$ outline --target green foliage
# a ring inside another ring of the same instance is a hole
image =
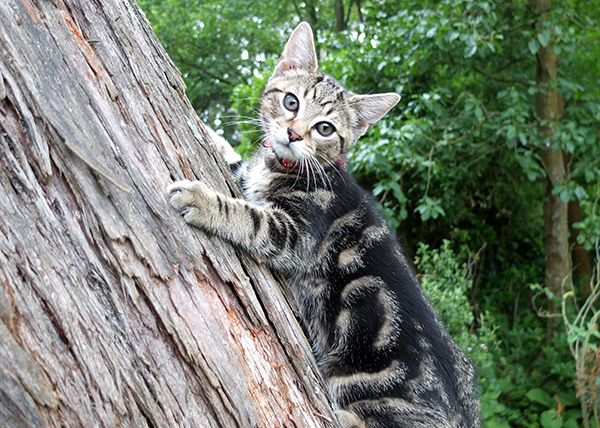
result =
[[[281,47],[285,40],[285,35],[293,29],[293,23],[287,23],[281,18],[289,14],[291,7],[290,3],[273,0],[254,2],[247,0],[209,1],[200,0],[139,0],[139,4],[152,24],[153,28],[170,55],[181,71],[187,87],[187,95],[203,120],[219,124],[227,121],[232,97],[238,84],[246,84],[256,77],[255,71],[267,58],[280,54]]]
[[[561,297],[562,316],[570,351],[575,361],[576,384],[577,396],[581,404],[581,411],[585,427],[594,426],[600,426],[600,311],[597,304],[600,299],[600,238],[596,242],[596,254],[597,258],[596,273],[590,284],[590,291],[586,299],[581,304],[577,301],[575,289],[567,290]]]
[[[448,331],[458,344],[481,370],[487,370],[492,364],[492,356],[496,349],[496,340],[487,315],[480,315],[476,321],[472,305],[469,299],[469,294],[473,292],[472,273],[468,270],[473,268],[476,261],[471,258],[471,267],[467,263],[468,249],[463,246],[457,255],[453,250],[450,241],[445,240],[439,249],[430,249],[428,245],[422,243],[418,248],[415,263],[419,279],[426,295],[432,304]]]
[[[484,313],[475,318],[472,304],[469,299],[474,290],[472,277],[477,260],[463,245],[457,253],[453,251],[451,242],[446,240],[438,250],[421,243],[417,251],[416,266],[423,289],[450,333],[479,368],[482,409],[486,427],[536,426],[544,428],[563,427],[577,427],[581,425],[582,415],[575,392],[572,387],[561,392],[561,385],[574,384],[575,361],[564,358],[564,353],[568,348],[569,336],[564,333],[559,334],[548,343],[544,343],[547,334],[545,327],[537,322],[534,316],[527,317],[505,337],[510,351],[502,354],[502,345],[497,338],[492,325],[502,323],[489,313]],[[539,348],[530,345],[538,342]],[[546,358],[539,358],[542,353],[546,354]]]
[[[535,180],[545,175],[538,154],[538,147],[561,142],[561,149],[574,154],[572,178],[583,177],[586,184],[579,183],[577,200],[593,202],[586,187],[597,184],[598,168],[592,168],[598,157],[586,155],[590,151],[596,154],[600,145],[597,138],[598,117],[596,111],[600,104],[581,100],[583,94],[598,93],[595,83],[599,75],[578,74],[571,79],[560,77],[561,92],[569,105],[568,120],[562,120],[557,129],[557,138],[552,141],[538,133],[539,124],[535,116],[534,58],[528,47],[529,40],[548,45],[550,29],[532,30],[534,18],[524,1],[511,4],[482,1],[439,1],[435,9],[408,2],[405,7],[368,16],[362,37],[347,40],[340,50],[330,54],[335,60],[332,71],[334,75],[349,75],[347,85],[361,92],[396,90],[406,94],[406,101],[391,112],[389,130],[386,125],[380,132],[372,132],[360,142],[355,155],[354,171],[377,190],[391,181],[402,184],[400,191],[383,194],[382,204],[401,214],[395,223],[401,225],[403,236],[438,235],[437,230],[479,230],[481,218],[490,226],[477,242],[468,243],[474,248],[497,238],[498,222],[507,221],[515,237],[531,234],[531,230],[524,230],[519,213],[531,211],[519,203],[543,200],[543,190]],[[565,52],[574,44],[594,35],[571,23],[574,11],[559,10],[553,18],[564,21],[555,43]],[[391,146],[380,152],[382,136]],[[418,213],[407,222],[406,211]],[[542,226],[526,222],[528,228]],[[349,56],[351,65],[340,59]]]
[[[595,198],[593,201],[589,199],[583,199],[581,202],[582,209],[585,214],[583,221],[580,222],[574,225],[581,231],[578,237],[578,243],[583,244],[588,250],[592,248],[600,234],[600,185],[600,181],[595,187],[596,193]]]

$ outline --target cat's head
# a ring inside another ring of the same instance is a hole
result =
[[[309,158],[315,159],[322,164],[331,164],[342,157],[370,127],[374,123],[387,113],[399,101],[400,96],[395,93],[360,95],[347,91],[334,79],[319,70],[311,26],[304,21],[293,32],[275,69],[263,93],[260,111],[265,141],[279,159],[300,162]]]

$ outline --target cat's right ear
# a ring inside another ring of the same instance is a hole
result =
[[[318,65],[313,36],[311,26],[306,22],[301,22],[296,28],[290,37],[283,52],[282,56],[277,63],[273,76],[283,74],[289,70],[302,70],[312,74],[318,72]]]

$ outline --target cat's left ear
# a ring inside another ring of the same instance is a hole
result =
[[[358,122],[353,129],[357,138],[361,136],[367,132],[373,124],[383,117],[387,112],[397,104],[401,97],[398,93],[385,93],[384,94],[362,95],[352,94],[348,100],[350,106],[356,111],[358,118]]]
[[[296,69],[305,71],[311,73],[316,73],[318,70],[318,65],[311,25],[306,22],[301,22],[296,28],[288,41],[281,57],[276,66],[273,76],[283,73],[288,70],[292,70]]]

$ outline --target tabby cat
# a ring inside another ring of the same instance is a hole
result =
[[[335,79],[319,71],[311,27],[302,22],[293,33],[262,95],[260,118],[264,134],[264,145],[246,165],[226,141],[214,134],[213,138],[239,179],[246,200],[231,198],[211,190],[201,182],[179,181],[168,188],[170,203],[188,223],[226,240],[250,253],[286,278],[317,361],[332,396],[341,425],[345,427],[391,428],[396,427],[480,427],[480,409],[475,371],[471,363],[450,337],[423,293],[398,242],[367,193],[360,188],[345,168],[345,154],[367,130],[399,101],[400,96],[395,93],[360,95],[344,90]]]

